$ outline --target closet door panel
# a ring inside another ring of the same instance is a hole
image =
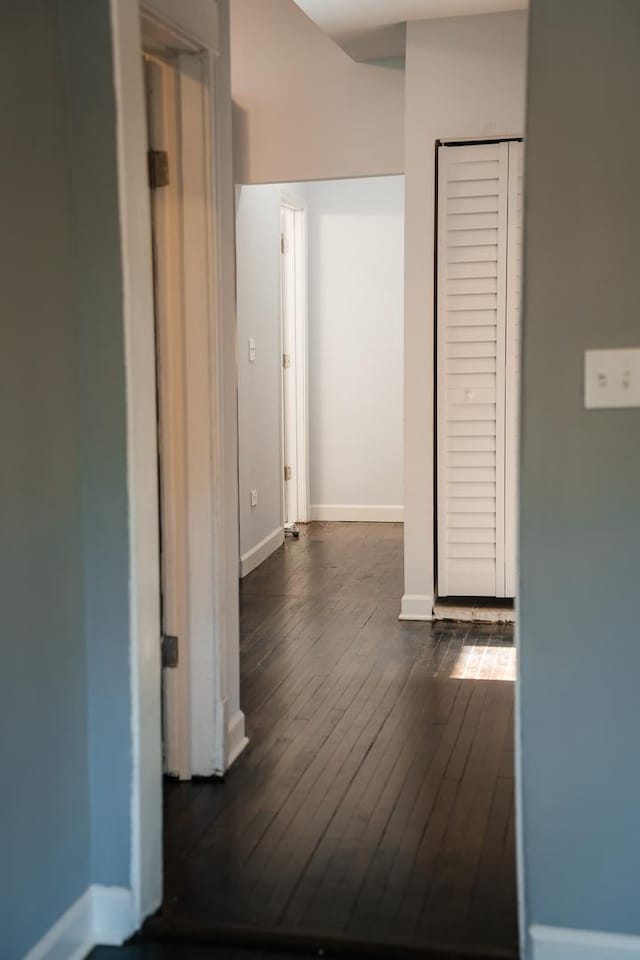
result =
[[[438,591],[441,596],[505,596],[505,441],[507,266],[507,236],[509,145],[507,143],[439,148],[438,227],[437,371],[438,389]]]

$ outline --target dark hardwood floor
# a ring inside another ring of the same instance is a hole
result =
[[[222,783],[167,784],[165,794],[165,899],[161,918],[151,923],[151,930],[226,930],[239,942],[252,931],[314,948],[337,943],[391,944],[410,949],[439,944],[484,948],[483,956],[516,956],[517,935],[512,756],[514,651],[511,628],[449,623],[400,623],[397,618],[402,587],[402,529],[399,524],[310,524],[302,527],[299,541],[290,540],[241,584],[241,653],[242,699],[251,744]]]
[[[90,960],[294,960],[291,953],[275,952],[268,950],[251,950],[207,944],[189,943],[182,941],[150,941],[136,940],[121,947],[96,947],[90,954]],[[297,954],[297,960],[305,960],[305,954]],[[306,960],[318,960],[309,954]]]

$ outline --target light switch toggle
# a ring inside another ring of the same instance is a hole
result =
[[[585,352],[585,368],[584,401],[586,409],[605,408],[619,408],[640,407],[640,348],[608,350],[589,350]]]

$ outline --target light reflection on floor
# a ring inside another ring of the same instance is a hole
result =
[[[498,645],[464,644],[451,673],[451,679],[493,680],[514,682],[516,678],[516,651],[515,646]]]

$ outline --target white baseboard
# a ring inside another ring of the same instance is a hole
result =
[[[93,930],[92,893],[90,887],[56,922],[25,956],[24,960],[71,960],[82,960],[94,946]]]
[[[530,930],[532,949],[532,960],[629,960],[640,957],[640,936],[611,933],[537,925],[531,925]]]
[[[310,506],[310,520],[315,521],[380,522],[403,522],[404,507],[400,505],[347,505],[317,504]]]
[[[284,543],[284,531],[283,527],[279,527],[271,533],[252,548],[240,557],[240,578],[242,579],[254,570],[276,550]]]
[[[231,766],[249,743],[249,739],[245,734],[245,716],[242,710],[237,710],[232,717],[229,723],[228,730],[228,754],[227,769]]]
[[[417,621],[431,621],[433,618],[434,596],[429,595],[403,594],[401,605],[401,611],[399,617],[400,620]]]
[[[93,885],[69,908],[27,954],[24,960],[83,960],[96,945],[119,946],[134,933],[136,928],[132,892],[127,888]]]

